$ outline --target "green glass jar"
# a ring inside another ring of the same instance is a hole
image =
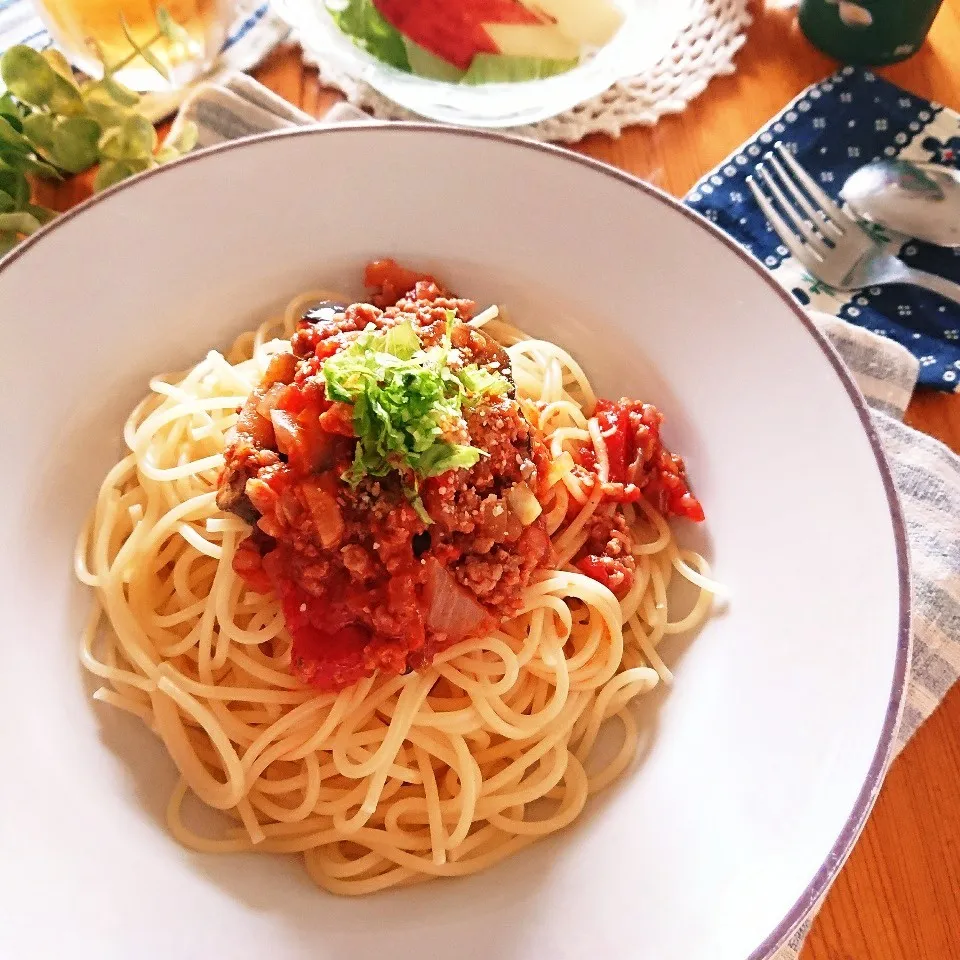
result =
[[[904,60],[917,51],[928,33],[943,0],[800,0],[799,23],[805,35],[819,49],[845,63],[878,66]]]

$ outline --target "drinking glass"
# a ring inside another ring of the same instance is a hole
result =
[[[100,77],[104,61],[114,70],[116,79],[133,90],[142,92],[165,91],[186,85],[208,69],[223,45],[234,9],[234,0],[165,0],[162,4],[149,0],[36,0],[37,7],[59,47],[71,63],[91,76]]]

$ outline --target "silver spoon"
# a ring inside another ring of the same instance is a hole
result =
[[[879,160],[860,168],[845,182],[841,195],[856,217],[910,237],[945,247],[960,247],[960,171],[936,164],[896,160]]]

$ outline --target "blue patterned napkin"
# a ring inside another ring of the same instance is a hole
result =
[[[831,196],[837,197],[845,180],[858,167],[877,158],[898,156],[960,167],[960,113],[911,94],[869,72],[849,66],[805,91],[755,136],[697,184],[686,199],[687,204],[719,226],[768,266],[776,278],[806,307],[835,316],[904,345],[920,362],[919,385],[960,393],[960,307],[928,291],[906,286],[873,288],[851,293],[836,291],[813,279],[789,254],[760,211],[744,181],[774,142],[780,140]],[[946,249],[875,230],[883,240],[910,265],[960,282],[960,249]]]

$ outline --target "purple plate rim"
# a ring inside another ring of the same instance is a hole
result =
[[[519,148],[534,150],[582,165],[598,174],[612,178],[663,203],[704,229],[740,258],[779,296],[821,349],[843,385],[870,442],[887,497],[897,554],[899,597],[899,619],[895,668],[887,709],[877,748],[854,806],[824,862],[780,923],[744,960],[765,960],[788,939],[827,891],[856,842],[879,793],[892,752],[895,733],[904,704],[910,648],[911,588],[908,541],[905,522],[893,477],[869,409],[852,376],[831,345],[792,296],[773,277],[760,262],[715,225],[666,192],[619,168],[555,145],[522,138],[502,131],[459,127],[427,122],[380,122],[360,121],[330,125],[313,125],[267,132],[223,143],[191,153],[169,164],[146,171],[91,197],[62,214],[0,258],[0,275],[45,237],[92,206],[104,203],[148,178],[214,154],[249,147],[274,139],[372,132],[424,133],[498,140]]]

